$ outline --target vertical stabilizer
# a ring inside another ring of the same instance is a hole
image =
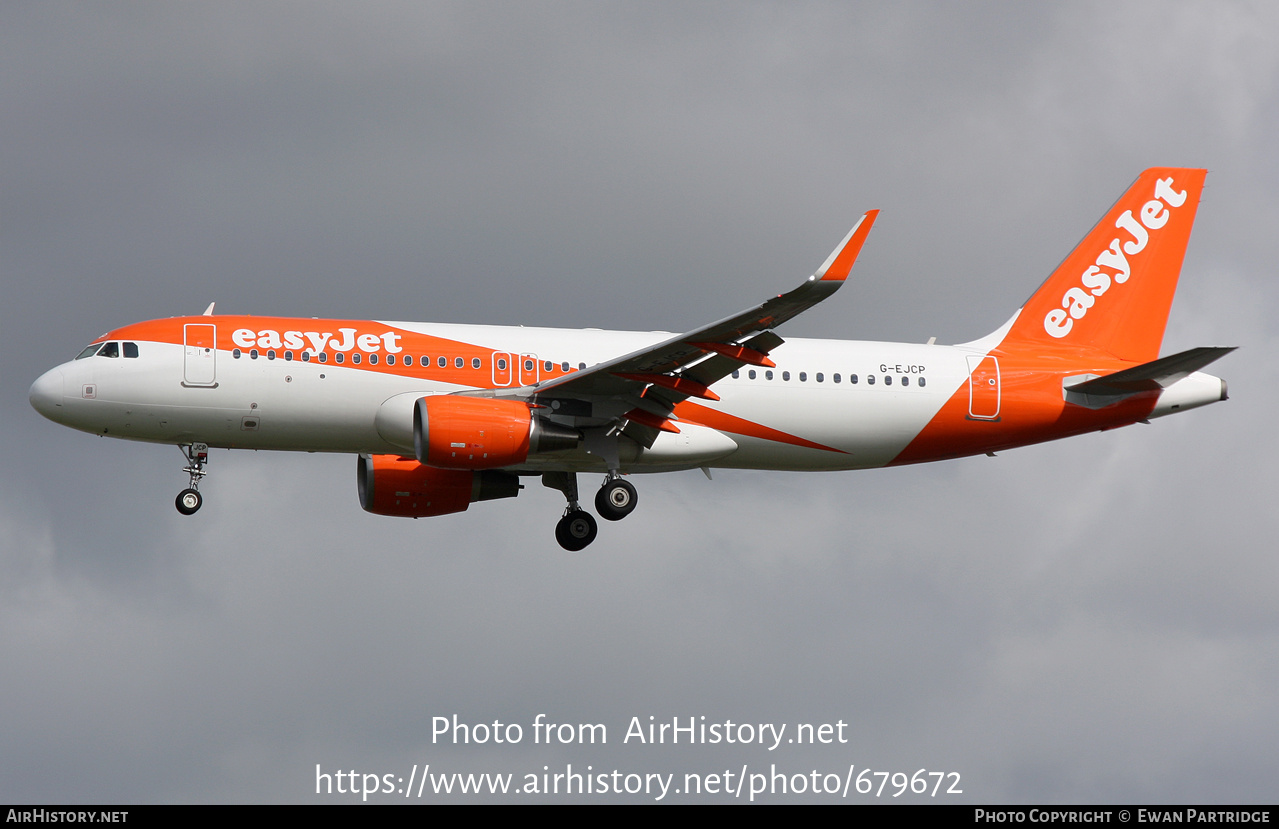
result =
[[[1150,168],[1142,174],[1025,304],[1003,341],[1002,350],[1042,349],[1046,346],[1101,350],[1125,361],[1148,362],[1157,358],[1207,170],[1175,168]]]

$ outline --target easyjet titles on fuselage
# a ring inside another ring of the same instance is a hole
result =
[[[301,349],[305,347],[304,336],[314,352],[322,352],[327,348],[340,352],[349,352],[356,348],[365,353],[376,353],[384,349],[387,353],[398,354],[404,350],[396,343],[403,335],[389,331],[379,334],[357,334],[357,329],[344,327],[337,329],[342,337],[337,341],[331,332],[306,332],[291,330],[281,333],[273,329],[263,329],[255,332],[251,329],[236,329],[232,335],[233,343],[242,348],[276,349],[280,348]]]

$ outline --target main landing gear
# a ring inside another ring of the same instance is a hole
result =
[[[203,499],[198,489],[200,479],[208,473],[205,469],[208,459],[208,445],[201,443],[192,443],[182,448],[189,464],[182,470],[189,474],[189,486],[178,494],[175,503],[177,510],[184,515],[192,515],[202,507]]]
[[[555,530],[556,541],[565,549],[574,552],[582,550],[594,541],[598,532],[598,525],[594,518],[579,505],[576,473],[560,472],[543,473],[543,485],[559,490],[565,494],[568,505]],[[611,521],[618,521],[630,514],[637,504],[636,488],[613,471],[605,480],[595,498],[596,509],[602,518]]]
[[[565,549],[571,552],[579,552],[595,540],[598,530],[596,520],[587,512],[571,504],[556,526],[555,533],[557,542]]]
[[[607,478],[597,493],[595,500],[596,510],[602,518],[611,521],[618,521],[630,514],[635,508],[637,504],[637,492],[634,486],[614,474]]]

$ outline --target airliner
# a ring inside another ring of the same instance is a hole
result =
[[[595,539],[599,525],[579,500],[578,473],[603,475],[593,506],[602,519],[617,521],[632,513],[639,499],[628,475],[693,469],[850,470],[918,463],[976,455],[1137,423],[1227,399],[1225,381],[1200,371],[1233,348],[1202,347],[1159,358],[1159,350],[1207,171],[1203,169],[1151,168],[1141,175],[1009,321],[986,337],[959,345],[784,339],[775,329],[833,294],[845,282],[879,212],[866,212],[812,276],[791,291],[687,333],[584,330],[213,314],[148,321],[114,329],[35,381],[28,396],[34,408],[52,421],[96,435],[175,445],[183,449],[189,481],[175,501],[184,516],[200,510],[210,447],[356,454],[357,490],[362,509],[380,515],[419,518],[466,511],[472,502],[513,497],[534,477],[568,501],[554,534],[565,550],[580,551]]]

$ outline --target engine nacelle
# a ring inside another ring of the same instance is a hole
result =
[[[520,487],[517,476],[506,472],[438,469],[419,464],[416,460],[395,455],[360,455],[357,462],[357,487],[361,506],[364,510],[378,515],[408,517],[427,517],[465,511],[472,502],[517,496]]]
[[[493,469],[521,464],[530,454],[576,448],[583,436],[576,430],[535,417],[525,403],[519,401],[449,395],[438,395],[418,399],[414,409],[414,441],[416,457],[420,463],[436,468],[464,470]]]

